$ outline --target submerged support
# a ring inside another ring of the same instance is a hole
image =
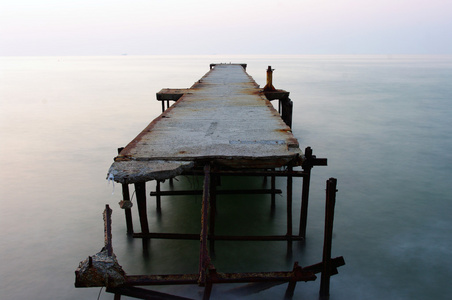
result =
[[[111,221],[111,217],[112,211],[109,206],[108,204],[107,204],[103,213],[104,225],[104,246],[107,252],[108,257],[113,255],[112,240]]]
[[[210,169],[210,165],[208,163],[204,168],[204,192],[202,201],[201,222],[200,247],[199,271],[199,275],[198,284],[201,286],[205,286],[206,282],[207,271],[210,264],[210,260],[207,247],[208,235],[208,218],[210,197],[211,177]]]
[[[331,255],[332,241],[333,228],[334,214],[334,210],[336,198],[336,191],[337,181],[335,178],[331,178],[327,180],[326,189],[326,195],[325,218],[324,240],[323,257],[322,261],[323,267],[321,276],[320,291],[320,295],[321,299],[329,299],[330,280],[333,270]]]
[[[279,100],[279,105],[281,108],[281,117],[286,124],[287,125],[291,128],[292,128],[292,123],[293,107],[293,103],[288,96],[287,94],[286,96],[285,96]]]
[[[302,164],[303,171],[304,175],[303,177],[302,194],[302,202],[300,214],[300,220],[299,235],[302,239],[306,237],[307,215],[308,211],[309,193],[310,184],[311,170],[314,166],[327,166],[327,158],[318,158],[313,154],[311,147],[307,147],[305,150],[304,160]]]
[[[132,204],[130,200],[130,198],[129,187],[127,183],[123,184],[122,185],[123,202],[121,208],[123,208],[124,209],[126,222],[127,234],[132,234],[134,233],[133,224],[132,214],[131,210]]]
[[[127,183],[123,183],[122,185],[121,183],[122,189],[123,201],[120,202],[120,207],[124,210],[126,222],[127,234],[133,234],[133,225],[131,208],[132,206],[130,199],[129,187]],[[120,152],[125,148],[118,148],[118,154],[120,154]]]
[[[169,294],[142,288],[131,286],[133,287],[127,287],[107,288],[107,292],[111,293],[115,293],[115,299],[121,299],[121,295],[141,299],[164,300],[192,300],[194,299],[173,295]]]
[[[271,190],[273,191],[271,195],[271,209],[272,213],[274,212],[275,208],[275,200],[276,192],[274,192],[276,189],[276,176],[274,175],[270,175],[271,181]],[[276,171],[275,170],[273,167],[272,171]]]
[[[212,174],[211,178],[210,187],[210,197],[209,202],[210,206],[209,211],[209,235],[208,237],[210,241],[210,254],[214,256],[215,248],[215,232],[216,202],[216,198],[217,192],[216,190],[217,184],[219,180],[219,175],[215,174]]]
[[[156,199],[156,206],[157,212],[161,213],[161,188],[160,181],[158,180],[156,180],[156,195],[155,193]]]
[[[302,188],[302,193],[300,217],[299,236],[303,238],[306,238],[307,215],[308,211],[310,181],[312,165],[308,164],[303,165],[303,169],[306,175],[303,177]],[[308,160],[312,155],[312,150],[309,146],[305,150],[305,156]]]
[[[146,195],[146,191],[145,182],[138,182],[140,183],[135,183],[135,188],[137,200],[138,209],[140,222],[141,230],[142,233],[147,234],[149,233],[149,229],[147,215]]]
[[[287,179],[287,235],[286,233],[288,240],[288,249],[291,249],[292,243],[292,203],[293,183],[293,178],[290,174],[291,173],[293,169],[292,167],[288,167],[289,176],[288,174]]]

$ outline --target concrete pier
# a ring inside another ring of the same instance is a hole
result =
[[[123,197],[119,206],[125,210],[127,233],[143,240],[143,254],[148,253],[149,239],[191,239],[200,241],[198,273],[188,274],[139,275],[128,276],[114,258],[111,242],[111,229],[106,231],[108,269],[94,259],[95,265],[102,265],[93,273],[93,257],[88,257],[76,270],[76,287],[107,286],[107,292],[115,293],[115,299],[120,299],[122,295],[143,299],[188,299],[137,287],[150,285],[197,284],[204,287],[203,299],[210,299],[213,285],[218,283],[288,282],[285,297],[292,298],[297,282],[316,280],[316,273],[322,273],[320,293],[325,300],[329,294],[330,276],[337,274],[337,268],[345,264],[343,257],[331,258],[333,218],[336,193],[336,179],[331,178],[327,183],[323,261],[303,268],[295,261],[293,269],[281,272],[223,273],[217,272],[212,259],[215,249],[215,241],[287,241],[287,254],[291,256],[293,242],[305,240],[306,235],[311,169],[315,166],[327,166],[327,158],[316,158],[309,146],[302,152],[291,130],[293,105],[288,92],[274,88],[272,83],[273,69],[269,66],[267,70],[267,83],[263,89],[246,72],[246,64],[211,64],[208,72],[190,88],[164,89],[157,93],[157,100],[162,102],[162,114],[154,120],[125,147],[118,149],[118,154],[108,172],[107,178],[122,184]],[[219,235],[215,233],[215,216],[217,212],[217,199],[226,194],[258,194],[271,196],[270,211],[275,211],[275,195],[283,193],[276,185],[276,177],[286,178],[286,233],[278,235],[262,235],[245,236]],[[202,228],[198,233],[176,232],[152,232],[149,227],[146,185],[148,181],[156,181],[156,190],[149,193],[156,199],[156,213],[160,216],[162,197],[169,196],[198,195],[202,198],[200,223]],[[267,177],[271,177],[270,188],[250,189],[245,184],[228,189],[221,188],[221,178],[227,176],[260,177],[266,182]],[[171,184],[171,190],[162,190],[161,182],[181,175],[203,176],[203,189],[179,190]],[[301,188],[300,226],[297,235],[293,229],[293,188]],[[141,232],[134,232],[131,212],[132,204],[128,185],[134,185]],[[119,274],[117,281],[105,280],[110,274]],[[294,184],[294,178],[302,178],[302,185]],[[111,220],[106,218],[105,228],[111,228]],[[271,100],[279,100],[276,110]],[[96,258],[105,256],[102,251]]]

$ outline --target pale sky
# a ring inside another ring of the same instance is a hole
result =
[[[452,0],[253,0],[72,0],[0,0],[0,55],[118,55],[126,53],[132,55],[176,54],[452,54]]]

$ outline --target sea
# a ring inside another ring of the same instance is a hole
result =
[[[199,241],[151,240],[148,251],[143,251],[142,241],[127,236],[124,213],[117,203],[122,200],[121,185],[107,181],[107,172],[119,147],[125,146],[162,111],[155,94],[162,88],[188,88],[209,71],[209,63],[246,63],[248,72],[263,88],[268,66],[273,67],[273,86],[289,91],[294,105],[292,129],[302,148],[310,146],[317,157],[328,159],[328,166],[315,166],[312,172],[306,241],[292,244],[292,252],[288,251],[286,242],[217,242],[212,262],[219,272],[290,271],[295,262],[307,267],[322,260],[326,180],[337,178],[332,257],[343,256],[346,262],[331,279],[330,300],[369,299],[451,299],[452,295],[452,125],[452,56],[406,55],[245,55],[147,56],[119,55],[105,56],[0,57],[0,299],[113,299],[113,295],[100,288],[74,288],[75,271],[81,261],[100,251],[104,244],[102,213],[107,203],[113,210],[113,250],[127,274],[165,274],[198,273]],[[276,184],[285,192],[276,198],[276,209],[271,213],[269,196],[221,196],[218,201],[217,232],[235,234],[285,234],[286,224],[285,182],[281,179]],[[148,195],[148,214],[151,231],[199,233],[201,200],[198,196],[163,197],[161,214],[157,213],[154,199]],[[283,299],[287,284],[214,284],[211,299]],[[151,289],[193,299],[202,299],[203,288],[196,286],[164,286]],[[319,299],[320,278],[311,282],[298,282],[293,299]],[[294,179],[294,233],[298,230],[300,205],[301,179]],[[181,177],[173,184],[182,188],[199,186],[199,179],[192,177]],[[249,186],[265,185],[262,179],[231,178],[229,183],[233,186],[245,182]],[[135,204],[133,210],[135,231],[140,231]],[[155,190],[155,183],[148,182],[147,191]],[[162,188],[170,188],[168,180]]]

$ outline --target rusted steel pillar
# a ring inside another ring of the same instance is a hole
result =
[[[165,110],[165,104],[164,100],[161,100],[162,108],[162,114]]]
[[[290,248],[292,244],[292,197],[293,183],[293,179],[292,175],[290,175],[293,170],[293,166],[289,166],[288,169],[289,174],[287,177],[287,234],[286,234],[288,238],[288,247]]]
[[[129,187],[127,183],[124,184],[122,184],[122,188],[123,200],[122,208],[124,209],[126,222],[127,232],[129,234],[134,234],[133,225],[131,208],[132,204],[130,198]]]
[[[320,295],[321,299],[328,299],[329,296],[330,278],[332,274],[332,262],[331,258],[332,238],[333,231],[334,209],[335,208],[337,179],[331,177],[326,184],[326,195],[325,218],[324,245],[323,250],[323,257],[322,261],[323,267],[321,275],[320,291]]]
[[[214,268],[210,268],[209,266],[207,277],[202,300],[209,300],[210,298],[213,286],[212,277],[216,277],[216,269]]]
[[[113,252],[112,243],[111,220],[111,216],[112,212],[108,204],[107,204],[103,213],[104,227],[104,246],[107,251],[108,256],[112,256]]]
[[[210,254],[214,256],[215,248],[215,231],[216,199],[216,188],[218,180],[219,175],[214,173],[211,177],[210,190],[210,197],[209,201],[210,205],[209,214],[209,224],[210,246]]]
[[[156,208],[158,212],[161,212],[161,188],[160,181],[158,180],[156,180]]]
[[[272,189],[271,198],[271,207],[272,213],[275,209],[275,198],[276,192],[275,194],[276,184],[276,176],[272,174],[271,177],[271,191]],[[271,171],[275,171],[274,167]]]
[[[268,66],[267,73],[267,83],[264,88],[263,90],[266,91],[274,91],[275,89],[272,83],[272,74],[274,70],[274,69],[271,68],[271,66]]]
[[[199,273],[198,284],[203,287],[206,283],[207,270],[210,264],[210,260],[207,247],[208,231],[208,217],[210,197],[211,177],[210,169],[210,165],[208,163],[204,168],[204,175],[203,196],[202,200],[201,221],[200,247]]]
[[[287,288],[285,294],[285,299],[292,299],[296,285],[297,281],[295,278],[292,278],[292,280],[290,280]],[[293,272],[293,277],[295,277],[301,273],[301,268],[298,264],[298,262],[295,262],[294,265],[292,272]],[[315,280],[315,277],[314,278]]]
[[[119,202],[121,203],[121,208],[125,209],[124,210],[126,222],[127,234],[133,234],[133,225],[131,209],[132,205],[130,198],[129,187],[127,183],[123,183],[122,185],[122,189],[123,201]],[[118,155],[124,148],[122,147],[118,149]]]
[[[300,218],[299,237],[306,238],[307,215],[308,209],[309,195],[310,181],[312,165],[310,164],[304,164],[303,169],[306,174],[303,178],[302,187],[302,199],[301,207]],[[305,157],[308,162],[312,157],[312,150],[309,146],[305,150]]]
[[[147,234],[149,233],[149,229],[147,215],[146,195],[146,191],[145,182],[138,182],[140,183],[135,183],[135,190],[137,199],[137,203],[139,215],[141,229],[142,233]]]
[[[281,117],[288,127],[289,126],[291,129],[292,125],[293,103],[288,96],[283,97],[285,98],[280,99],[280,106],[282,107],[281,116]]]

